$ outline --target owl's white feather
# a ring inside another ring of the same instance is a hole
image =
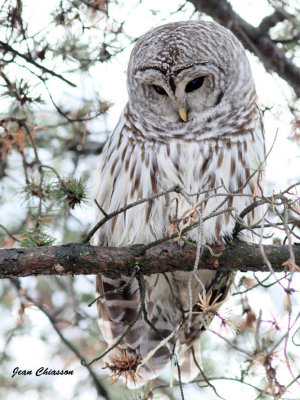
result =
[[[139,39],[133,50],[128,69],[129,102],[125,108],[118,124],[105,146],[101,155],[95,197],[108,214],[132,202],[166,190],[177,184],[188,193],[211,191],[191,198],[194,205],[201,205],[201,212],[204,217],[210,214],[224,199],[221,195],[226,189],[233,193],[247,183],[240,191],[240,195],[229,198],[221,209],[232,208],[232,213],[239,213],[251,203],[257,182],[257,173],[249,180],[250,175],[259,167],[264,159],[264,137],[261,119],[256,103],[256,94],[250,69],[243,47],[230,32],[216,23],[195,21],[168,24],[154,29]],[[191,272],[176,272],[163,275],[157,274],[146,278],[146,300],[147,314],[156,331],[140,317],[134,326],[114,351],[119,354],[124,349],[133,357],[144,357],[179,325],[190,306],[187,285]],[[98,243],[102,245],[127,246],[137,243],[147,244],[164,236],[176,214],[175,197],[178,202],[178,217],[190,210],[190,205],[181,194],[172,193],[129,209],[106,223],[99,232]],[[106,296],[98,302],[100,328],[107,343],[111,345],[120,337],[128,325],[137,315],[140,305],[139,285],[135,281],[125,290],[117,294]],[[185,322],[180,328],[170,347],[176,342],[183,381],[190,381],[200,372],[192,361],[191,346],[198,350],[200,335],[204,328],[199,318],[194,314],[190,330]],[[225,237],[231,235],[235,224],[233,217],[227,212],[204,222],[202,242],[210,244],[220,242]],[[221,277],[216,271],[197,271],[202,286],[195,278],[192,282],[192,303],[196,303],[203,286],[216,294],[226,296],[230,282],[230,276]],[[170,360],[170,348],[164,346],[139,370],[140,378],[133,384],[128,382],[129,386],[141,385],[160,374]],[[97,277],[97,292],[101,294],[109,290],[120,287],[128,278],[113,280],[103,277]],[[191,91],[187,91],[187,84],[201,76],[201,86]],[[181,107],[187,111],[187,122],[181,121],[177,110]],[[248,215],[247,223],[251,223],[258,218],[255,212]],[[197,240],[197,231],[188,232],[188,238]],[[158,85],[165,93],[160,94],[155,90]]]

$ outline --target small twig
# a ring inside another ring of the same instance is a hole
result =
[[[207,377],[207,380],[210,381],[219,381],[217,380],[224,381],[231,381],[240,383],[240,384],[248,386],[256,390],[262,395],[262,394],[272,396],[266,390],[262,389],[259,388],[254,385],[243,380],[238,378],[228,377],[221,376],[219,377]],[[204,377],[203,379],[199,378],[197,379],[196,379],[191,383],[207,383],[206,379]],[[162,385],[157,387],[157,389],[164,388],[168,386],[164,384]],[[290,385],[294,383],[293,380],[290,384]],[[174,387],[176,385],[175,383]]]
[[[262,319],[262,310],[259,310],[259,315],[256,322],[255,332],[254,337],[255,337],[256,351],[259,352],[260,350],[260,345],[259,338],[260,338],[259,334],[259,330],[261,325]]]
[[[38,152],[32,133],[29,128],[26,122],[21,120],[18,124],[23,127],[25,130],[29,138],[29,140],[35,156],[35,160],[36,164],[38,167],[38,171],[40,175],[39,183],[38,188],[38,195],[39,199],[38,212],[36,220],[35,228],[38,228],[40,224],[42,217],[43,194],[43,189],[44,173],[42,168],[41,167],[42,164],[39,158]]]
[[[96,224],[92,230],[90,231],[82,242],[83,243],[87,243],[95,233],[102,225],[115,216],[131,208],[159,197],[163,196],[167,194],[178,190],[178,185],[176,185],[165,191],[158,193],[156,193],[146,198],[141,199],[123,207],[116,211],[111,213],[106,216]]]
[[[177,325],[177,326],[171,333],[171,334],[161,340],[158,345],[147,354],[137,368],[137,372],[145,363],[149,361],[160,348],[166,345],[167,346],[169,345],[169,341],[173,338],[185,321],[182,321],[181,323]],[[172,351],[171,354],[172,356]]]
[[[58,113],[59,114],[65,118],[68,122],[68,123],[73,122],[86,122],[86,118],[88,117],[82,117],[72,118],[65,112],[56,104],[52,95],[49,89],[45,80],[40,77],[39,77],[44,85],[46,89],[49,96],[51,102],[55,108]],[[99,116],[104,114],[103,110],[98,112],[96,112],[93,116],[89,116],[89,120],[91,120],[96,118]]]
[[[211,384],[210,379],[206,377],[206,375],[203,370],[200,366],[196,358],[194,348],[192,345],[191,349],[194,362],[196,365],[208,386],[211,387],[217,397],[223,400],[226,400],[220,395],[219,395],[214,385]]]
[[[133,271],[133,273],[126,283],[122,286],[119,288],[112,290],[106,292],[102,294],[97,297],[91,302],[88,305],[88,307],[90,307],[96,302],[100,299],[110,294],[114,294],[119,293],[123,291],[129,286],[130,286],[136,276],[137,272],[139,271],[139,267],[137,266],[136,266]]]
[[[97,200],[98,199],[94,199],[94,201],[96,205],[105,217],[107,218],[109,217],[109,213],[108,215],[100,205]]]
[[[133,321],[129,324],[128,325],[126,329],[116,342],[106,350],[98,357],[94,358],[93,360],[88,363],[87,363],[84,361],[81,362],[82,365],[87,367],[99,360],[103,358],[104,356],[110,352],[120,344],[123,339],[128,333],[136,323],[139,319],[142,313],[142,307],[140,307],[138,311],[136,316]]]
[[[179,384],[181,397],[181,400],[184,400],[184,394],[182,385],[181,376],[181,371],[179,363],[177,363],[178,377]]]
[[[198,269],[201,253],[202,244],[203,238],[203,216],[201,211],[191,201],[187,193],[186,193],[181,187],[179,191],[188,203],[197,214],[199,224],[198,227],[197,241],[196,254],[193,271],[188,281],[189,304],[188,323],[188,329],[190,329],[191,322],[192,318],[193,304],[192,281],[195,277],[200,284],[202,289],[202,292],[205,296],[205,287],[202,282],[198,277],[196,273]]]
[[[263,284],[272,276],[271,272],[266,278],[264,278],[261,282],[256,276],[254,272],[253,275],[257,282],[258,283],[251,287],[243,291],[239,291],[236,287],[234,288],[238,291],[236,292],[231,294],[231,296],[241,295],[246,293],[258,287],[261,287],[268,288],[276,284],[277,282],[277,280],[269,284]],[[286,279],[286,273],[284,276],[278,279],[280,281],[284,279]]]
[[[140,302],[143,313],[143,317],[145,321],[156,333],[162,340],[158,346],[162,347],[160,345],[161,343],[165,343],[169,350],[170,354],[172,354],[172,351],[169,343],[168,342],[169,340],[166,341],[165,339],[159,331],[153,324],[149,319],[148,316],[146,307],[145,302],[146,285],[144,277],[141,272],[137,274],[136,278],[138,282],[140,294]],[[172,332],[172,337],[174,336],[173,333],[175,332]],[[151,358],[154,353],[150,352],[152,353]],[[143,365],[145,362],[147,361],[143,361]]]
[[[14,241],[19,242],[21,241],[18,239],[5,228],[6,227],[1,224],[0,225],[0,229],[1,228],[6,232],[8,236],[12,238]]]
[[[263,220],[261,228],[261,235],[259,245],[261,254],[264,262],[270,271],[272,275],[278,284],[285,290],[284,286],[281,283],[277,278],[275,274],[274,270],[271,263],[266,255],[262,242],[263,237],[264,223],[264,217]]]
[[[200,315],[200,319],[202,323],[206,330],[212,333],[217,336],[223,340],[232,348],[246,355],[251,358],[252,356],[252,354],[243,349],[239,347],[223,336],[219,333],[210,328],[209,327],[206,322],[204,318]]]

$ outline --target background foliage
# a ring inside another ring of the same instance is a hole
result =
[[[210,17],[194,9],[207,11],[204,1],[174,1],[165,6],[157,1],[57,0],[42,2],[31,0],[2,0],[0,4],[0,154],[0,247],[47,245],[81,241],[94,223],[94,215],[88,189],[92,173],[96,168],[98,155],[125,102],[125,70],[130,51],[137,37],[153,26],[170,21]],[[137,392],[129,392],[121,385],[103,379],[106,373],[101,364],[94,363],[90,372],[80,364],[80,359],[91,360],[102,352],[106,346],[100,339],[95,306],[87,307],[94,297],[94,277],[42,277],[0,282],[1,335],[0,340],[0,396],[12,400],[22,395],[23,399],[47,399],[57,397],[63,399],[104,398],[117,399],[180,398],[179,390],[168,388],[168,378]],[[299,369],[299,330],[290,324],[297,319],[297,301],[279,286],[271,275],[239,273],[233,297],[221,310],[227,326],[215,326],[216,330],[231,340],[234,345],[250,351],[256,346],[258,358],[251,360],[236,351],[220,337],[204,334],[202,340],[204,376],[199,375],[199,382],[184,387],[185,396],[198,399],[232,398],[232,392],[247,399],[264,398],[296,399],[299,386],[296,380]],[[276,76],[264,71],[262,64],[270,55],[258,52],[259,40],[252,50],[251,63],[258,81],[258,90],[267,128],[267,146],[271,148],[277,128],[281,128],[270,159],[271,166],[281,162],[281,174],[267,173],[268,191],[294,182],[299,170],[299,102],[293,85]],[[235,2],[230,3],[239,16],[254,26],[265,21],[260,35],[266,35],[281,49],[296,68],[299,55],[300,9],[296,1],[263,1]],[[34,370],[42,366],[54,369],[74,369],[74,376],[60,377],[10,376],[17,365],[21,369]],[[224,8],[213,16],[218,7],[212,7],[212,16],[221,22],[228,11],[228,1],[219,1],[218,5]],[[279,347],[273,347],[286,331],[293,341],[279,352]],[[285,236],[276,232],[272,240],[283,241]],[[261,357],[270,354],[271,364]],[[283,147],[289,157],[283,158]],[[286,389],[281,395],[281,385]],[[286,278],[283,273],[278,279]]]

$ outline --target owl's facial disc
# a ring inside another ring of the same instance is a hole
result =
[[[171,68],[164,70],[157,66],[138,67],[134,74],[137,84],[137,91],[134,95],[139,97],[139,102],[143,104],[143,109],[148,111],[154,118],[158,117],[163,118],[169,121],[182,123],[196,119],[218,104],[216,100],[222,91],[219,86],[220,78],[220,71],[216,67],[206,63],[205,65],[201,64],[182,66],[176,70]]]

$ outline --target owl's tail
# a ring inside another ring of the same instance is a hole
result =
[[[197,365],[201,364],[200,357],[200,342],[201,326],[197,312],[192,317],[192,325],[190,330],[182,328],[178,334],[174,335],[176,329],[175,322],[179,323],[177,310],[172,307],[173,303],[168,304],[170,296],[162,297],[166,291],[165,287],[158,288],[161,298],[160,300],[159,295],[154,296],[155,292],[148,283],[147,311],[148,323],[144,320],[141,310],[141,303],[138,285],[134,282],[128,285],[129,279],[125,277],[118,279],[97,276],[97,293],[103,297],[98,301],[99,323],[104,339],[112,349],[104,358],[104,366],[114,381],[120,378],[124,379],[128,388],[135,389],[158,377],[166,367],[171,365],[171,357],[176,336],[176,354],[178,358],[180,373],[178,373],[178,366],[173,367],[175,380],[180,376],[181,382],[189,382],[195,378],[200,371]],[[156,277],[156,286],[158,286],[159,277]],[[165,313],[164,307],[170,311]]]
[[[122,279],[112,279],[102,276],[97,276],[96,283],[97,294],[103,297],[97,303],[99,318],[99,323],[102,334],[109,347],[114,347],[104,358],[104,368],[106,368],[114,381],[120,378],[124,379],[126,384],[129,388],[134,389],[144,385],[148,381],[154,379],[159,375],[170,361],[170,351],[165,345],[158,349],[145,365],[140,365],[144,357],[154,348],[158,345],[164,336],[168,336],[171,332],[171,328],[165,329],[165,322],[160,320],[161,315],[157,318],[160,321],[152,321],[158,331],[159,335],[146,324],[140,311],[141,310],[139,289],[135,282],[124,288],[124,286],[130,280],[124,276]],[[118,346],[114,345],[119,341]],[[122,287],[125,289],[120,292]]]

